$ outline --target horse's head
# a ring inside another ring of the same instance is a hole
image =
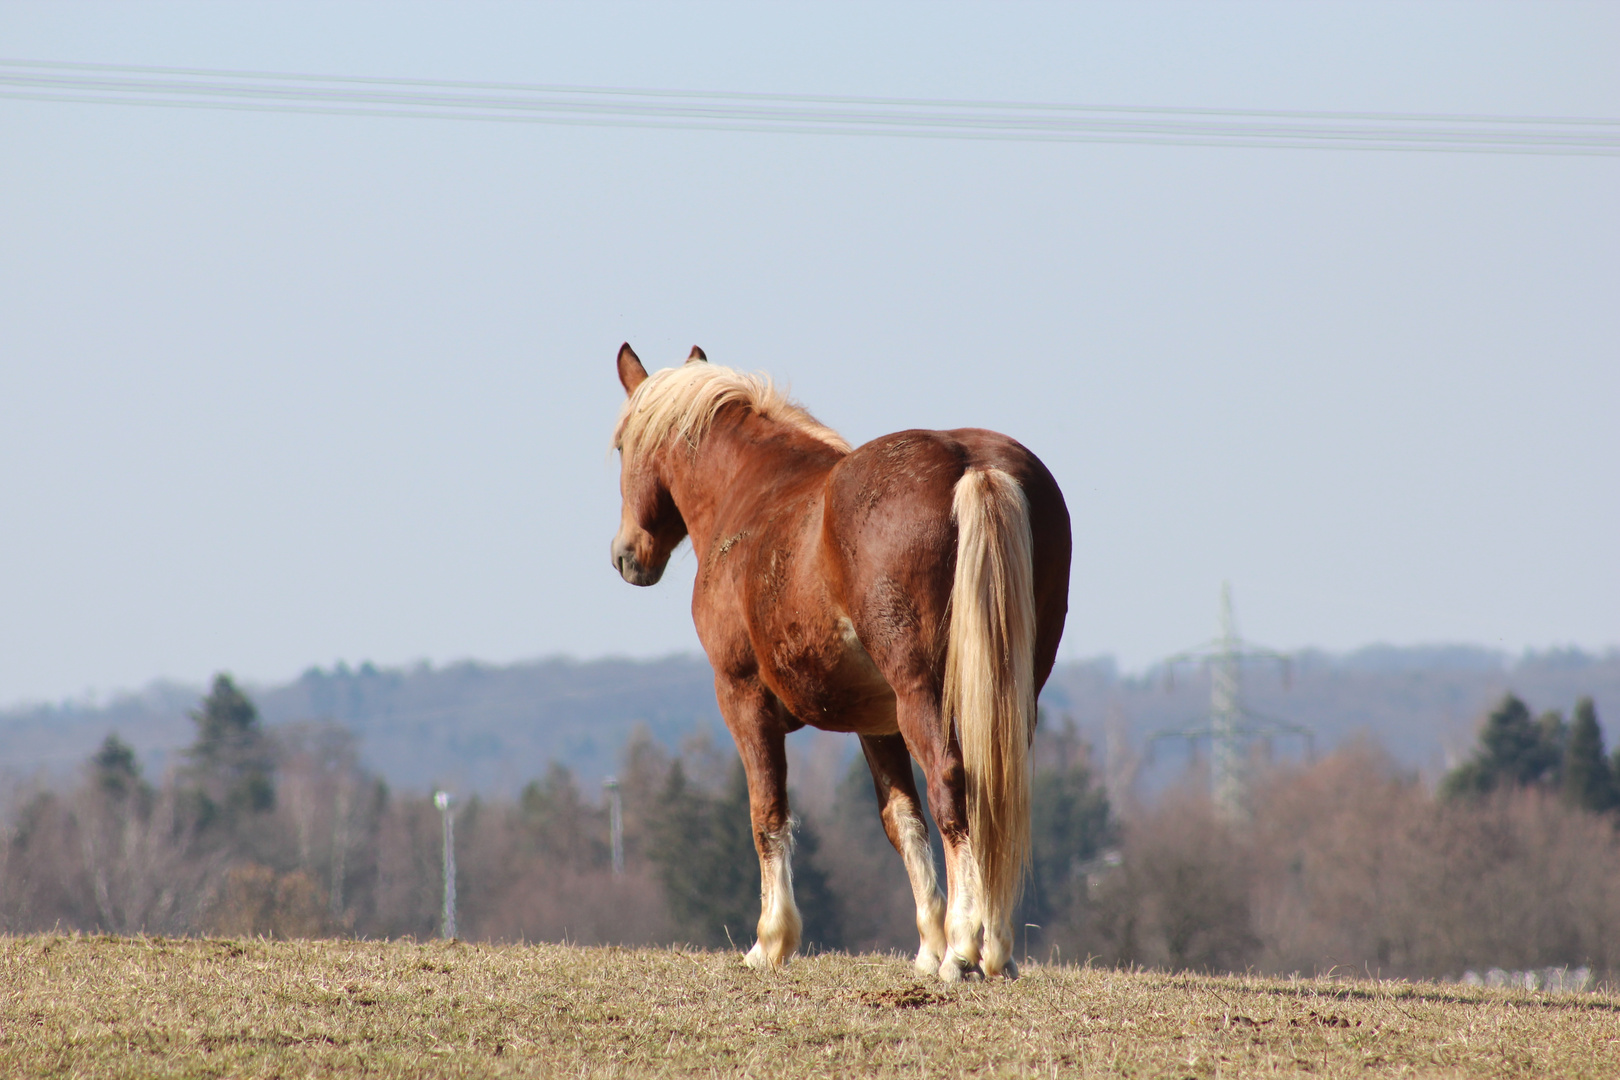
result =
[[[611,546],[612,563],[628,583],[640,586],[657,584],[675,547],[687,536],[687,526],[674,502],[664,468],[665,448],[638,447],[632,453],[621,444],[621,524]],[[622,346],[617,359],[618,376],[628,395],[633,395],[649,375],[627,342]],[[701,350],[694,347],[688,362],[706,360]]]

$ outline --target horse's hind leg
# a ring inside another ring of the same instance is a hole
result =
[[[943,949],[936,974],[948,983],[984,973],[980,965],[982,922],[978,877],[970,846],[966,815],[965,775],[958,746],[949,738],[934,696],[919,693],[897,695],[897,717],[907,745],[912,749],[928,780],[928,802],[944,844],[948,900],[943,921]]]
[[[761,914],[757,927],[757,940],[745,957],[745,962],[755,968],[780,967],[798,949],[803,925],[794,897],[791,871],[792,837],[786,782],[785,726],[780,723],[778,702],[763,687],[745,683],[720,688],[719,698],[724,718],[736,741],[744,765],[748,783],[752,829],[761,872]]]
[[[948,949],[937,973],[944,981],[953,982],[966,976],[983,977],[984,971],[980,961],[983,930],[979,879],[966,830],[943,833],[949,899],[945,922],[945,933]],[[931,805],[933,805],[934,785],[930,784]]]
[[[937,973],[945,953],[944,900],[940,894],[925,821],[912,774],[912,760],[901,735],[861,736],[861,744],[873,777],[882,821],[886,834],[904,862],[914,897],[920,947],[915,962],[918,971],[931,975]]]

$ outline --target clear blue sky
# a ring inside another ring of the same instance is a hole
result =
[[[695,341],[717,362],[768,371],[855,443],[899,427],[991,426],[1018,436],[1045,459],[1066,490],[1078,538],[1065,657],[1111,654],[1132,668],[1210,636],[1221,580],[1232,580],[1244,632],[1279,648],[1463,641],[1510,649],[1620,644],[1620,159],[1008,143],[604,129],[152,109],[0,100],[0,705],[232,672],[252,681],[279,681],[314,663],[660,654],[697,648],[687,609],[693,558],[683,553],[656,590],[625,586],[607,563],[619,506],[607,436],[619,398],[612,356],[626,338],[652,366],[677,363]],[[1138,105],[1620,117],[1620,9],[1611,4],[771,5],[104,4],[0,2],[0,57],[538,83]]]

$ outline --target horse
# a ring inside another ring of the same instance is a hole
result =
[[[746,771],[752,829],[761,872],[761,913],[746,963],[755,968],[780,968],[798,948],[803,924],[793,894],[785,735],[806,726],[856,734],[872,775],[885,833],[903,861],[913,893],[920,944],[914,966],[947,982],[990,976],[1017,977],[1011,921],[1029,862],[1029,747],[1034,734],[1037,696],[1052,668],[1065,621],[1072,541],[1067,507],[1054,477],[1034,454],[1008,436],[981,429],[900,431],[854,448],[762,377],[710,363],[696,346],[685,364],[650,375],[627,342],[617,354],[617,374],[626,394],[612,437],[621,458],[622,521],[610,547],[613,566],[633,586],[657,584],[676,545],[689,536],[697,562],[691,614],[714,674],[717,701]],[[914,758],[926,780],[927,800],[943,841],[947,894],[942,898],[912,768]]]

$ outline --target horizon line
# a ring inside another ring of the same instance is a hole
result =
[[[369,677],[391,673],[433,672],[468,667],[496,670],[555,663],[583,666],[615,663],[649,665],[679,661],[708,661],[701,651],[677,650],[654,655],[604,654],[585,657],[555,652],[501,662],[468,657],[438,662],[426,657],[394,663],[361,660],[352,665],[345,659],[334,660],[330,668],[312,663],[294,676],[268,679],[238,678],[225,667],[199,681],[170,676],[156,676],[135,688],[123,687],[106,690],[90,686],[78,694],[49,699],[23,697],[0,703],[0,715],[44,709],[98,709],[164,689],[206,692],[207,682],[219,674],[228,674],[243,687],[260,693],[284,689],[310,677]],[[1528,646],[1520,650],[1457,641],[1408,644],[1373,642],[1343,650],[1312,646],[1277,652],[1290,659],[1323,657],[1338,662],[1377,650],[1414,653],[1456,651],[1492,658],[1505,670],[1540,659],[1571,655],[1598,662],[1620,658],[1620,643],[1589,647],[1571,643],[1537,648]],[[1166,656],[1139,667],[1125,668],[1111,652],[1082,656],[1057,657],[1053,668],[1106,666],[1121,680],[1140,679],[1159,672],[1175,657]]]

